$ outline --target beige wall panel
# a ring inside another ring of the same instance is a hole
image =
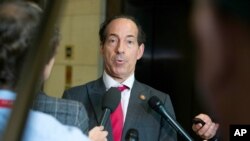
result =
[[[72,42],[73,46],[74,44],[74,49],[76,50],[78,50],[74,52],[73,62],[79,64],[93,65],[97,65],[98,62],[99,48],[98,32],[99,26],[99,19],[100,17],[95,15],[92,15],[88,16],[79,16],[75,17],[72,19],[73,23],[72,30],[72,37],[73,35]]]
[[[67,65],[72,66],[72,82],[71,86],[80,85],[98,78],[102,72],[102,66],[100,62],[99,43],[98,31],[99,31],[100,24],[103,20],[105,16],[105,6],[106,0],[68,0],[61,20],[60,27],[62,38],[57,54],[54,67],[50,77],[45,83],[44,89],[49,95],[57,97],[61,97],[65,87],[65,69]],[[68,46],[72,46],[73,50],[71,59],[65,59],[65,48]]]
[[[72,43],[71,39],[72,37],[72,17],[66,16],[67,17],[63,17],[60,25],[60,29],[61,37],[60,46],[59,46],[56,58],[56,62],[60,62],[60,63],[65,60],[65,46],[71,45]]]
[[[100,9],[101,1],[103,0],[67,0],[69,1],[67,6],[65,7],[65,11],[64,15],[70,16],[75,15],[92,14],[96,14],[100,15],[100,12],[101,8]]]
[[[97,79],[99,76],[97,75],[97,71],[96,66],[81,66],[77,65],[79,66],[74,66],[73,71],[73,81],[72,85],[74,86],[81,85],[93,80]]]
[[[54,65],[54,66],[51,73],[52,73],[50,77],[46,82],[44,86],[44,89],[47,94],[55,97],[61,97],[64,90],[65,80],[65,66],[63,65]]]

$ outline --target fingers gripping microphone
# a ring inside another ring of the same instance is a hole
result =
[[[128,130],[126,134],[125,139],[127,141],[139,141],[138,131],[135,129],[132,128]]]
[[[179,123],[172,118],[166,110],[163,105],[159,98],[155,96],[152,96],[149,100],[148,102],[149,106],[163,117],[174,129],[182,135],[189,141],[193,141],[193,140],[185,131],[179,124]]]
[[[104,111],[103,115],[102,115],[100,124],[101,126],[105,126],[108,119],[109,119],[110,115],[116,108],[120,102],[121,98],[121,92],[115,87],[111,87],[106,93],[103,98],[102,104],[102,108]]]

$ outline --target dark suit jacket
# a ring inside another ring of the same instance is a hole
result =
[[[125,136],[128,130],[132,128],[138,130],[139,136],[139,141],[168,141],[177,140],[176,133],[174,129],[157,113],[149,107],[147,102],[149,98],[153,95],[159,97],[164,104],[164,106],[172,115],[175,119],[175,115],[169,95],[166,94],[152,88],[135,80],[131,92],[128,108],[127,114],[125,120],[123,131],[122,140],[125,141]],[[97,125],[99,125],[101,117],[103,112],[102,107],[102,98],[106,91],[105,86],[101,77],[98,80],[90,82],[84,85],[74,87],[65,91],[62,98],[77,100],[83,103],[88,113],[89,117],[89,123],[90,129]],[[108,137],[108,141],[113,141],[111,124],[109,119],[105,128],[109,132]],[[146,98],[146,100],[139,99],[140,95],[144,95]]]
[[[32,109],[35,110],[43,112],[49,114],[53,116],[62,123],[68,125],[74,126],[79,128],[84,132],[82,133],[88,134],[88,116],[86,111],[82,103],[75,101],[62,99],[48,96],[45,94],[41,92],[40,92],[34,101]]]

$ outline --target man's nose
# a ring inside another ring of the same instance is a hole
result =
[[[124,43],[123,43],[120,41],[117,46],[117,52],[120,53],[124,53],[125,49],[125,47]]]

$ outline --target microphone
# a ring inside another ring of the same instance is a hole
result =
[[[132,128],[128,130],[126,134],[125,139],[127,141],[139,141],[138,131],[135,129]]]
[[[103,98],[102,104],[102,108],[104,111],[104,113],[102,115],[100,124],[101,126],[105,126],[107,121],[108,120],[110,115],[116,108],[120,102],[121,98],[121,92],[115,87],[111,87],[106,93]]]
[[[180,125],[180,124],[171,117],[164,107],[162,103],[158,97],[156,96],[152,96],[149,100],[148,102],[149,106],[163,117],[174,129],[182,135],[189,141],[193,141],[193,140]]]

